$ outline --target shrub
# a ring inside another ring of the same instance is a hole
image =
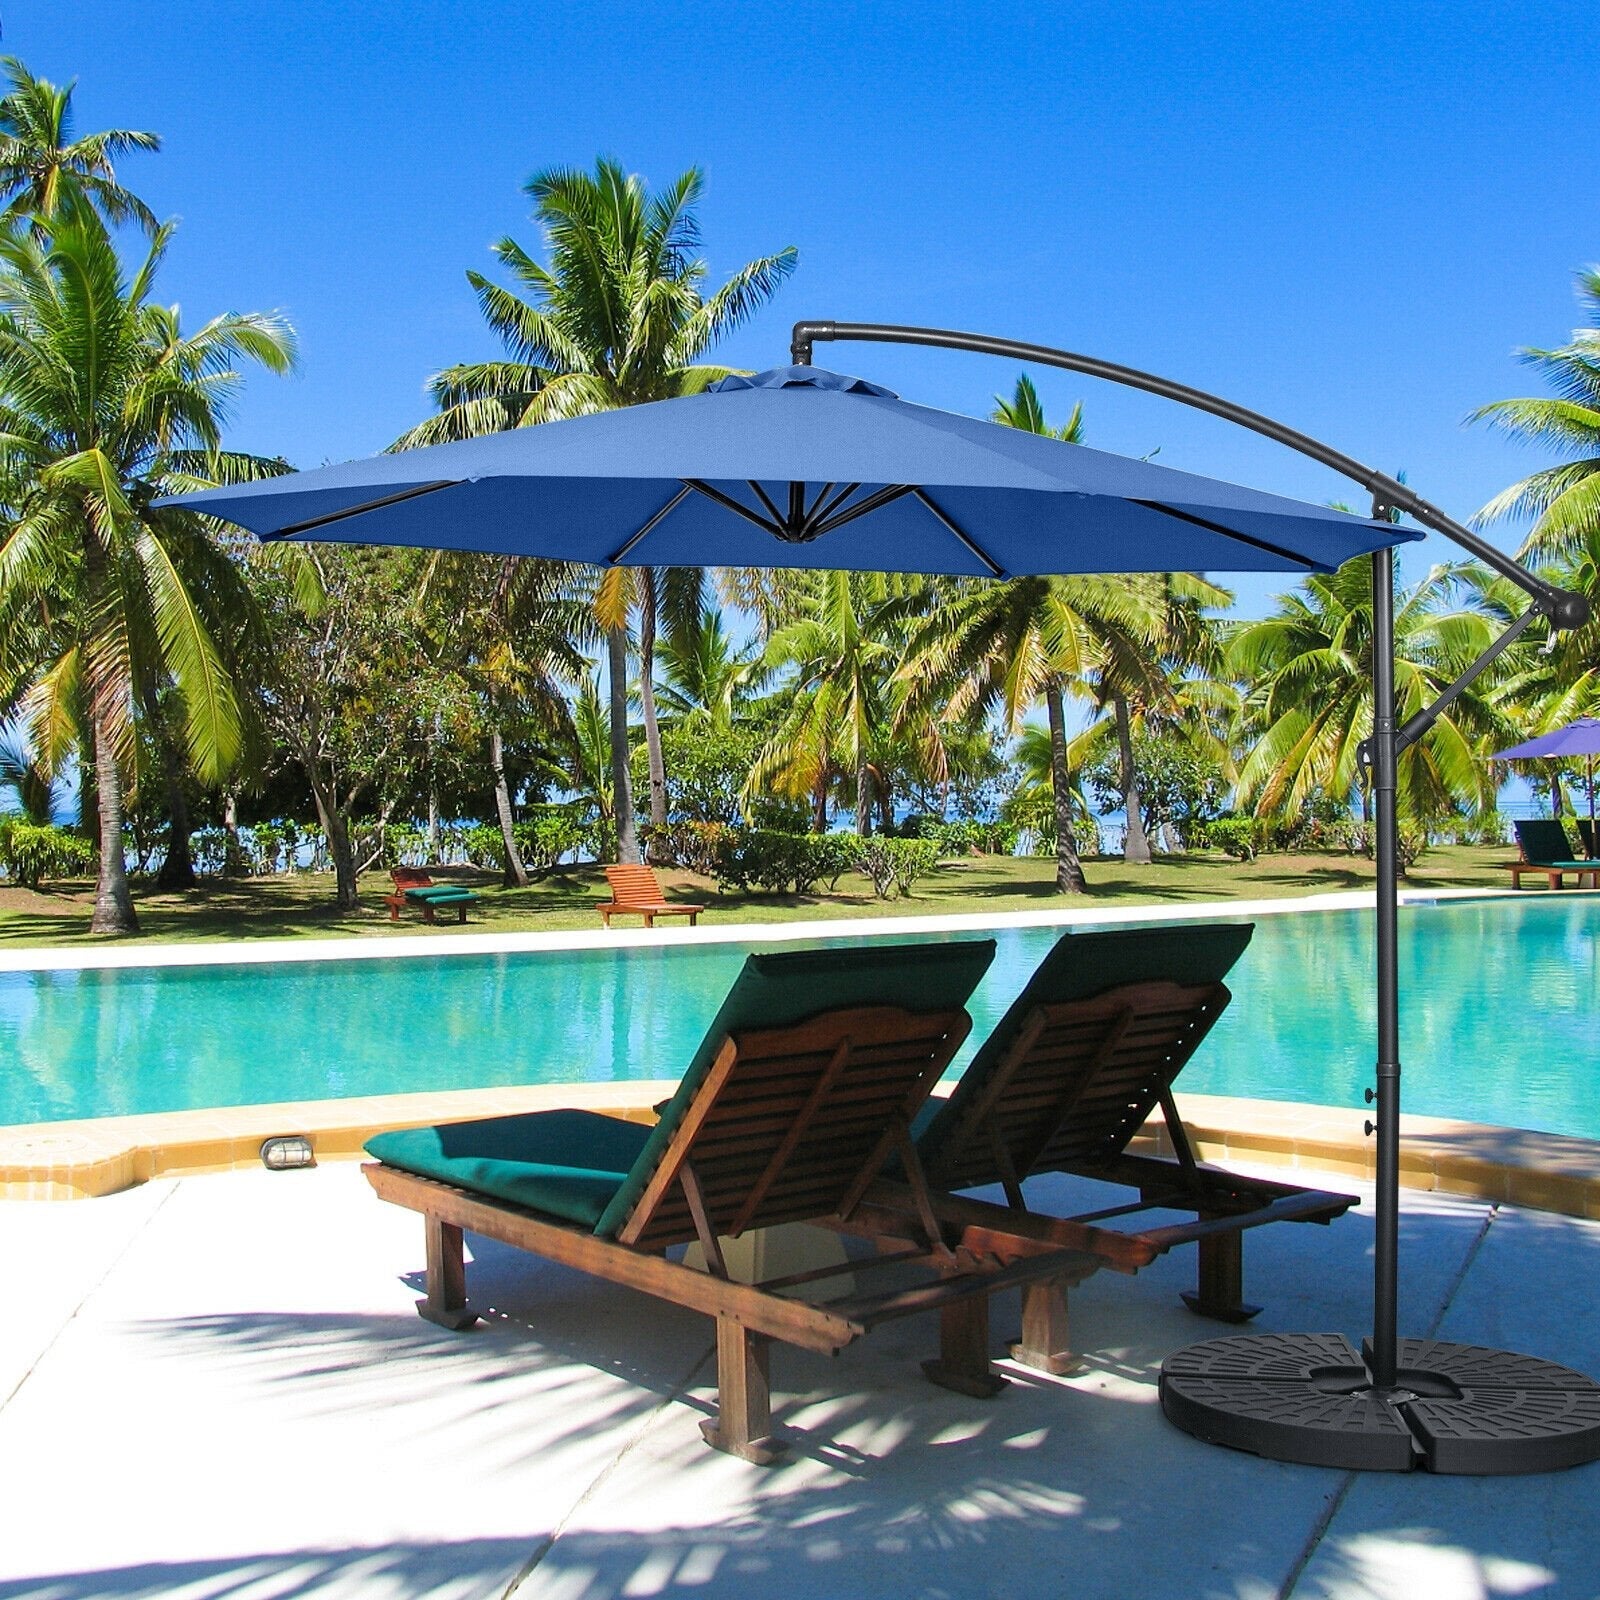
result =
[[[735,831],[726,823],[701,821],[677,821],[660,828],[647,827],[640,831],[648,856],[654,863],[674,864],[706,876],[715,874],[718,846]]]
[[[1231,858],[1251,862],[1255,860],[1260,836],[1260,826],[1256,818],[1242,816],[1216,818],[1205,824],[1205,842],[1212,848],[1220,849]]]
[[[530,872],[542,876],[553,870],[569,854],[575,855],[587,840],[584,823],[574,807],[546,806],[533,811],[527,820],[514,825],[513,832],[523,862]],[[495,864],[503,863],[503,847]]]
[[[193,831],[190,840],[193,862],[197,872],[206,875],[221,875],[227,863],[230,840],[227,831],[219,826],[207,826]]]
[[[909,897],[915,882],[935,869],[939,855],[938,846],[930,839],[903,839],[875,836],[857,842],[857,857],[860,869],[871,879],[877,898],[890,899],[893,893]]]
[[[95,851],[89,840],[65,828],[28,822],[21,818],[7,817],[0,820],[0,862],[10,880],[36,890],[43,879],[80,875],[92,869]]]
[[[498,871],[503,869],[505,862],[504,848],[500,827],[478,822],[461,830],[460,843],[468,863],[483,870]]]
[[[825,878],[833,888],[840,876],[858,863],[859,842],[849,835],[805,833],[766,829],[728,830],[714,842],[712,868],[721,888],[737,890],[756,888],[775,893],[808,894]]]
[[[251,845],[254,859],[251,864],[253,874],[258,876],[275,874],[285,841],[283,831],[272,823],[256,823],[250,830]]]

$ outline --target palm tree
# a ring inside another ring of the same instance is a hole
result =
[[[1588,538],[1600,530],[1600,267],[1589,267],[1577,275],[1578,292],[1592,325],[1574,331],[1568,344],[1552,349],[1524,348],[1521,359],[1550,382],[1556,396],[1508,399],[1482,407],[1468,420],[1485,421],[1518,439],[1551,446],[1573,459],[1537,471],[1501,492],[1479,511],[1478,520],[1486,524],[1516,515],[1535,518],[1521,554],[1550,558],[1575,557]]]
[[[811,595],[799,615],[771,637],[761,662],[766,671],[793,669],[789,705],[752,769],[746,794],[768,788],[793,799],[810,798],[817,832],[826,827],[827,789],[836,776],[847,775],[854,789],[856,830],[863,838],[870,831],[874,744],[887,732],[890,720],[889,685],[898,655],[883,624],[891,608],[898,604],[885,575],[824,571],[815,574]]]
[[[1066,423],[1054,428],[1047,424],[1037,390],[1029,377],[1023,373],[1018,378],[1011,400],[996,396],[992,420],[1017,429],[1075,444],[1083,442],[1083,406],[1081,401],[1075,403]]]
[[[703,192],[702,173],[692,167],[658,195],[612,160],[600,159],[593,174],[559,167],[536,174],[525,186],[544,236],[549,265],[540,264],[512,238],[501,239],[493,253],[518,286],[509,289],[476,272],[467,273],[486,319],[508,348],[505,360],[454,366],[436,375],[430,387],[439,412],[403,438],[401,446],[433,443],[702,391],[729,370],[700,360],[716,341],[760,308],[792,272],[798,256],[792,247],[746,264],[707,297],[696,206]],[[665,780],[655,711],[652,652],[664,602],[663,579],[643,569],[611,574],[596,596],[596,613],[607,632],[619,853],[624,860],[639,860],[628,769],[626,697],[627,614],[638,609],[641,657],[639,685],[649,757],[652,820],[665,822]]]
[[[582,649],[592,635],[589,608],[577,599],[574,570],[561,563],[440,551],[428,558],[418,595],[418,608],[435,622],[430,630],[435,651],[447,656],[453,669],[479,694],[486,715],[491,775],[506,864],[506,886],[526,887],[530,881],[515,838],[513,802],[505,768],[504,743],[506,723],[514,705],[567,746],[573,741],[571,712],[562,687],[582,681],[589,663]]]
[[[161,145],[157,134],[117,128],[72,139],[74,82],[62,87],[33,76],[19,59],[9,56],[0,59],[10,89],[0,100],[0,197],[6,201],[5,216],[47,219],[55,215],[63,195],[70,190],[82,193],[109,222],[135,222],[154,236],[157,224],[148,207],[117,181],[113,160],[134,151],[158,151]]]
[[[1371,729],[1372,576],[1370,560],[1357,557],[1331,575],[1313,575],[1284,597],[1273,616],[1242,626],[1229,642],[1228,662],[1236,678],[1256,685],[1243,702],[1243,727],[1250,744],[1239,771],[1239,797],[1266,815],[1295,815],[1318,794],[1342,801],[1358,793],[1365,813],[1369,795],[1357,752]],[[1496,787],[1482,752],[1488,739],[1509,742],[1515,731],[1499,705],[1495,685],[1480,680],[1442,714],[1429,732],[1400,756],[1397,799],[1403,815],[1419,828],[1465,804],[1482,811],[1493,807]],[[1441,565],[1396,598],[1396,715],[1402,722],[1426,706],[1491,642],[1499,628],[1482,608],[1449,609],[1447,603],[1462,574],[1459,568]]]
[[[214,782],[228,770],[240,748],[242,715],[220,642],[252,609],[240,571],[191,512],[150,509],[159,494],[281,469],[281,464],[221,451],[221,424],[243,360],[283,373],[293,364],[293,333],[278,316],[226,314],[184,337],[175,310],[151,302],[155,276],[172,232],[162,226],[136,273],[126,277],[104,222],[82,198],[63,193],[55,215],[31,231],[0,232],[0,683],[28,683],[24,705],[35,751],[53,772],[84,725],[98,813],[100,863],[92,932],[131,932],[137,928],[123,861],[122,830],[125,784],[132,773],[135,719],[144,688],[169,681],[176,687],[186,756],[200,779]],[[22,619],[51,618],[50,651],[24,661],[9,652],[35,636]]]
[[[10,789],[22,816],[30,823],[48,825],[53,823],[56,797],[54,777],[32,755],[15,736],[0,739],[0,791]]]
[[[1017,734],[1027,713],[1042,698],[1049,732],[1058,857],[1056,888],[1063,893],[1085,893],[1087,885],[1073,836],[1074,786],[1069,761],[1064,701],[1070,696],[1092,696],[1092,686],[1110,662],[1156,652],[1163,621],[1160,586],[1139,576],[1038,576],[1001,583],[973,582],[957,587],[946,602],[934,610],[913,639],[898,676],[928,696],[944,696],[948,715],[961,719],[976,709],[1001,711],[1007,733]]]
[[[705,606],[692,622],[663,640],[660,651],[664,680],[657,690],[657,700],[672,720],[700,724],[724,731],[732,727],[744,707],[771,674],[762,664],[763,650],[754,642],[737,648],[729,637],[720,608]]]

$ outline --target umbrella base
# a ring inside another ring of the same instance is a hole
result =
[[[1473,1346],[1422,1340],[1399,1341],[1396,1386],[1386,1392],[1372,1386],[1369,1344],[1360,1354],[1340,1335],[1268,1335],[1210,1340],[1176,1352],[1164,1362],[1159,1385],[1163,1410],[1169,1421],[1200,1439],[1277,1460],[1349,1470],[1402,1471],[1421,1469],[1445,1474],[1494,1475],[1545,1472],[1600,1459],[1600,1385],[1573,1370],[1535,1358]]]

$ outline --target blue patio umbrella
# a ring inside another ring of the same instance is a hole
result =
[[[1582,756],[1586,762],[1590,831],[1590,838],[1594,841],[1596,812],[1594,777],[1594,758],[1600,751],[1600,718],[1581,717],[1561,727],[1494,754],[1494,760],[1561,759]]]
[[[725,379],[707,393],[180,496],[156,504],[190,506],[272,539],[296,537],[556,558],[604,565],[805,567],[1004,577],[1034,574],[1187,570],[1328,572],[1353,556],[1424,536],[1420,532],[910,403],[876,384],[806,366]]]
[[[1328,572],[1360,553],[1372,553],[1374,732],[1369,741],[1377,822],[1376,1035],[1377,1171],[1373,1338],[1359,1365],[1329,1367],[1331,1349],[1357,1356],[1340,1338],[1279,1334],[1208,1342],[1168,1359],[1161,1378],[1165,1413],[1197,1436],[1282,1458],[1339,1467],[1397,1467],[1396,1440],[1441,1471],[1537,1471],[1600,1457],[1600,1387],[1565,1369],[1504,1352],[1398,1339],[1399,1043],[1395,758],[1536,619],[1569,630],[1589,619],[1587,599],[1555,589],[1397,481],[1292,428],[1201,390],[1093,357],[982,335],[886,324],[796,323],[791,351],[801,365],[723,381],[705,394],[159,501],[196,508],[270,538],[300,537],[557,558],[605,565],[806,567],[982,576],[1194,570]],[[813,342],[846,338],[968,350],[1071,369],[1163,396],[1273,439],[1357,482],[1373,494],[1373,517],[1362,518],[904,402],[882,387],[809,366]],[[1531,607],[1432,705],[1394,726],[1393,546],[1424,536],[1388,520],[1402,511],[1448,537],[1528,592]],[[1470,1388],[1461,1412],[1402,1424],[1400,1409]],[[1445,1451],[1434,1424],[1466,1431]]]

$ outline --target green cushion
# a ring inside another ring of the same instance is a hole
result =
[[[965,1110],[983,1091],[990,1074],[1004,1058],[1029,1013],[1038,1005],[1085,999],[1126,984],[1164,980],[1187,986],[1220,982],[1232,968],[1254,934],[1252,923],[1144,927],[1065,935],[1057,942],[999,1023],[978,1050],[950,1096],[942,1105],[930,1101],[912,1127],[921,1153],[930,1165],[937,1162],[942,1144],[958,1127]]]
[[[421,886],[407,889],[403,892],[408,900],[434,902],[456,901],[460,900],[475,901],[479,898],[476,893],[462,887],[444,885],[446,886]]]
[[[898,1005],[914,1011],[963,1006],[995,956],[993,939],[885,946],[859,944],[844,948],[776,952],[750,955],[713,1020],[626,1183],[616,1192],[596,1225],[596,1234],[609,1237],[621,1227],[644,1189],[726,1037],[735,1030],[783,1026],[828,1010],[876,1004]]]
[[[626,1178],[651,1135],[649,1127],[582,1110],[557,1110],[386,1132],[368,1141],[365,1148],[374,1158],[395,1167],[592,1227]]]

